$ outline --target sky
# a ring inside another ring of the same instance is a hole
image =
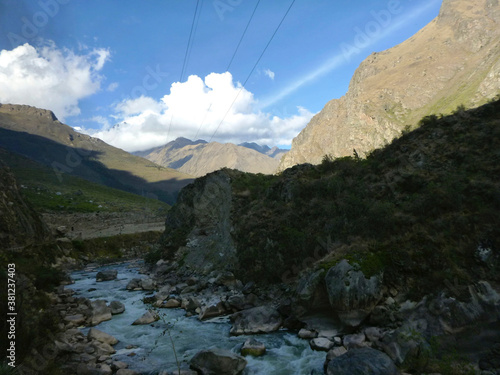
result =
[[[353,2],[325,0],[42,0],[0,0],[0,103],[26,104],[52,110],[61,121],[77,129],[130,152],[160,146],[179,137],[231,143],[253,142],[289,148],[292,140],[327,102],[345,94],[354,71],[369,54],[390,48],[409,38],[438,15],[442,0],[359,0]]]

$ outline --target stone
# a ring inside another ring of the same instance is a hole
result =
[[[342,346],[337,346],[339,347],[335,347],[329,350],[327,354],[326,359],[329,362],[331,360],[344,354],[348,351],[347,350],[346,348]]]
[[[125,310],[125,306],[122,302],[118,301],[112,301],[109,305],[109,306],[111,310],[111,314],[114,315],[120,314],[124,312]]]
[[[143,290],[150,291],[155,290],[156,286],[156,282],[153,280],[149,278],[145,279],[143,279],[140,281],[140,285]]]
[[[362,271],[357,270],[344,259],[334,266],[330,268],[325,277],[325,281],[330,305],[337,314],[343,324],[354,327],[359,325],[371,312],[382,298],[382,275],[380,274],[366,278]]]
[[[124,362],[120,361],[115,361],[111,363],[111,366],[114,371],[117,371],[121,369],[126,369],[128,366],[128,364]]]
[[[190,361],[190,367],[198,372],[202,375],[238,375],[242,373],[248,362],[242,357],[231,352],[231,351],[220,349],[211,349],[209,350],[203,350],[197,353]]]
[[[315,338],[311,340],[310,341],[310,345],[311,349],[318,351],[323,351],[327,352],[334,346],[333,342],[326,338]]]
[[[235,335],[265,333],[273,332],[279,329],[283,322],[281,316],[277,310],[271,307],[265,306],[261,306],[241,311],[231,315],[230,319],[232,323],[232,327],[229,334]]]
[[[160,318],[156,312],[148,311],[132,323],[132,325],[143,325],[152,323],[159,320]]]
[[[160,307],[165,308],[177,308],[181,306],[181,302],[176,299],[169,299],[169,300],[161,304]]]
[[[369,327],[364,330],[364,332],[366,337],[370,342],[374,343],[378,341],[383,335],[383,334],[380,328],[376,327]]]
[[[304,328],[301,328],[298,333],[298,337],[302,338],[303,339],[313,339],[317,337],[318,335],[318,333],[316,331],[308,330]]]
[[[331,360],[328,364],[326,375],[398,375],[399,373],[397,368],[392,360],[385,354],[377,350],[370,348],[362,348],[358,349],[352,349],[342,355]]]
[[[84,323],[86,319],[84,315],[80,314],[76,314],[74,315],[67,315],[64,317],[64,321],[74,324],[76,326],[78,326]]]
[[[226,314],[227,312],[222,301],[221,301],[217,303],[217,304],[209,306],[203,306],[199,314],[199,319],[202,320],[208,319]]]
[[[325,287],[322,284],[323,278],[323,270],[317,270],[316,272],[312,272],[305,275],[298,282],[296,290],[299,301],[310,306],[316,306],[322,298],[321,289]]]
[[[366,345],[365,340],[366,338],[364,333],[361,333],[357,334],[345,335],[343,339],[343,344],[345,348],[349,349],[365,347]]]
[[[98,357],[103,355],[106,356],[116,353],[116,350],[109,344],[101,342],[96,340],[97,341],[92,341],[92,347],[94,350],[94,352],[88,354],[93,354]]]
[[[252,338],[246,340],[241,349],[241,355],[246,356],[246,355],[250,355],[255,357],[264,355],[266,351],[266,345]]]
[[[419,361],[425,361],[427,356],[430,352],[430,348],[424,337],[415,330],[408,327],[402,327],[398,329],[388,332],[379,340],[378,345],[397,365],[401,365],[404,363]]]
[[[130,280],[127,285],[126,288],[128,290],[140,290],[142,289],[141,284],[141,279],[137,278],[133,278],[135,279]]]
[[[90,339],[94,339],[99,341],[103,343],[106,343],[110,345],[114,345],[119,342],[118,341],[115,337],[106,333],[95,328],[91,328],[86,336]]]
[[[112,318],[111,309],[112,308],[108,307],[105,300],[96,300],[91,302],[92,311],[91,316],[91,325],[94,326],[104,321],[110,320]]]
[[[100,282],[104,281],[108,281],[115,280],[117,277],[118,271],[116,270],[105,270],[103,271],[99,271],[96,276],[96,281]]]
[[[116,375],[139,375],[139,373],[133,370],[127,369],[119,369],[116,373]]]
[[[183,299],[181,304],[181,308],[191,312],[195,311],[198,307],[201,307],[201,305],[199,301],[195,298],[191,296],[190,297]]]

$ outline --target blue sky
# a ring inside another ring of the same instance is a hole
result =
[[[157,146],[180,136],[225,142],[254,141],[271,145],[289,146],[292,139],[328,101],[345,94],[352,75],[360,62],[372,52],[385,50],[407,39],[437,16],[442,0],[407,0],[338,2],[323,0],[296,0],[252,75],[249,74],[292,1],[288,0],[261,0],[227,74],[226,69],[258,0],[107,0],[40,0],[34,1],[0,0],[0,101],[34,105],[51,109],[66,123],[116,146],[131,151]],[[181,75],[194,14],[198,3],[198,11],[184,75]],[[245,88],[240,86],[249,78]]]

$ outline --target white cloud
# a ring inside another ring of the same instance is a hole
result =
[[[63,121],[66,117],[77,115],[81,112],[78,105],[79,100],[95,93],[100,90],[100,85],[102,78],[99,73],[110,56],[109,50],[103,49],[95,49],[84,55],[78,55],[67,49],[59,49],[52,43],[38,49],[26,43],[12,50],[0,50],[0,103],[25,104],[52,110]]]
[[[203,79],[194,75],[190,76],[186,82],[176,82],[172,84],[170,94],[166,95],[159,101],[149,97],[142,97],[121,102],[115,108],[120,124],[110,129],[104,129],[93,134],[106,142],[129,151],[141,150],[162,145],[178,137],[238,143],[248,141],[271,145],[287,145],[305,127],[313,114],[303,108],[299,108],[296,114],[280,117],[264,113],[256,109],[258,104],[252,93],[241,87],[240,83],[234,83],[230,72],[221,74],[213,73]]]
[[[112,82],[114,83],[109,84],[106,90],[110,92],[112,92],[116,90],[119,86],[119,83],[117,82]]]
[[[274,80],[275,76],[275,73],[269,69],[266,69],[264,72],[264,74],[270,78],[272,80]]]

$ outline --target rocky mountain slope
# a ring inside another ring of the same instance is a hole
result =
[[[198,177],[206,175],[208,173],[224,168],[230,168],[240,170],[245,172],[269,174],[273,174],[279,163],[279,157],[284,152],[276,147],[272,149],[266,146],[260,146],[256,144],[237,145],[229,143],[223,144],[216,142],[208,143],[202,140],[192,141],[185,138],[179,138],[164,146],[140,152],[136,152],[135,155],[141,156],[157,164],[170,168],[174,168],[181,172]]]
[[[67,125],[60,123],[51,111],[20,105],[2,104],[0,108],[0,147],[28,158],[50,167],[62,183],[65,174],[75,175],[90,181],[125,191],[157,198],[169,203],[173,203],[178,192],[182,187],[192,181],[192,177],[178,171],[160,166],[137,156],[132,155],[122,150],[109,145],[98,139],[77,132]]]
[[[344,348],[334,343],[335,333],[306,329],[299,332],[300,337],[312,339],[311,346],[322,343],[329,352],[325,364],[325,372],[332,375],[345,350],[370,346],[386,353],[404,373],[470,374],[474,367],[495,372],[500,366],[492,349],[500,337],[500,244],[499,220],[500,198],[500,99],[472,110],[459,109],[452,116],[425,116],[416,128],[365,158],[347,157],[324,161],[319,165],[301,164],[274,176],[257,175],[226,169],[201,177],[181,191],[178,201],[168,213],[161,248],[147,256],[159,276],[167,271],[206,282],[190,287],[184,306],[198,298],[197,290],[214,284],[217,274],[231,281],[231,285],[247,299],[257,290],[269,300],[290,325],[300,328],[310,314],[323,313],[338,320]],[[266,325],[269,319],[251,309],[232,315],[234,321],[242,314],[257,325]],[[223,314],[236,298],[217,299],[222,306],[211,307],[211,316]]]
[[[460,105],[470,108],[482,104],[500,92],[500,6],[498,0],[444,0],[439,16],[410,39],[388,50],[370,55],[357,69],[351,81],[348,92],[341,98],[330,101],[310,122],[306,127],[293,141],[291,150],[282,158],[278,170],[283,170],[296,164],[308,162],[318,164],[326,154],[335,157],[353,155],[353,148],[362,157],[372,149],[382,146],[400,134],[407,125],[415,124],[420,118],[432,114],[449,113]]]

